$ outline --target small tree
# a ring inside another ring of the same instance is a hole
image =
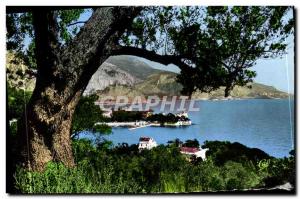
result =
[[[98,106],[94,104],[98,97],[96,95],[92,95],[90,96],[82,97],[79,101],[74,113],[74,115],[72,123],[72,130],[71,137],[73,138],[78,137],[80,132],[83,131],[89,131],[95,133],[106,134],[110,134],[112,129],[108,126],[103,124],[98,124],[98,125],[95,123],[107,121],[105,120],[107,119],[103,117],[102,114],[103,113],[99,106]]]

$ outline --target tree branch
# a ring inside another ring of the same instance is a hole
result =
[[[76,21],[78,22],[71,23],[67,25],[67,27],[71,26],[82,23],[84,24],[88,21]]]
[[[119,47],[117,50],[113,51],[112,55],[132,55],[140,57],[147,59],[151,61],[157,62],[166,65],[173,64],[178,66],[181,70],[189,66],[181,61],[181,57],[174,55],[160,55],[158,54],[154,51],[149,51],[144,49],[133,47]]]
[[[77,91],[83,92],[91,77],[105,60],[109,57],[116,46],[118,40],[125,30],[142,9],[142,7],[102,7],[95,10],[92,15],[72,41],[61,50],[60,57],[60,64],[57,66],[58,74],[64,74],[65,78],[58,77],[61,81],[68,82],[68,86],[74,88],[70,91],[66,91],[64,96],[67,100],[71,100]]]

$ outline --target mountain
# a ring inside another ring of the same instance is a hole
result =
[[[144,62],[140,59],[134,56],[130,56],[123,55],[119,56],[111,56],[106,62],[110,63],[117,66],[122,70],[125,71],[130,74],[139,79],[144,80],[150,75],[161,72],[161,70],[158,70],[153,68],[145,62]]]
[[[179,96],[182,88],[182,85],[176,82],[176,73],[162,71],[162,72],[151,75],[145,80],[136,84],[132,86],[126,86],[124,85],[120,86],[116,85],[107,87],[104,91],[98,92],[99,96],[116,96],[120,95],[127,96],[131,99],[138,95],[142,97],[143,101],[148,96],[152,95],[165,96]],[[251,83],[252,88],[236,86],[231,93],[231,98],[287,98],[288,94],[284,92],[280,91],[273,87],[257,83]],[[195,92],[192,96],[193,99],[224,99],[224,89],[226,89],[222,87],[210,93]]]
[[[107,61],[103,63],[92,77],[84,92],[84,95],[88,95],[97,92],[95,91],[100,91],[111,85],[123,85],[132,86],[147,79],[148,76],[159,73],[161,71],[153,68],[146,63],[140,60],[133,56],[127,56],[111,56]]]
[[[288,93],[282,92],[271,86],[269,86],[257,83],[251,83],[247,84],[253,88],[249,88],[246,86],[242,87],[240,86],[235,86],[230,95],[232,99],[233,98],[287,98],[289,97]],[[225,87],[222,87],[218,89],[208,94],[209,93],[203,93],[197,92],[193,94],[192,98],[197,99],[224,99],[224,93]]]
[[[145,99],[149,95],[168,96],[180,95],[182,85],[176,82],[176,73],[155,69],[146,63],[134,56],[113,56],[100,66],[89,82],[84,93],[85,96],[96,92],[100,96],[116,96],[121,95],[133,98],[136,96],[141,96]],[[6,56],[6,69],[7,81],[10,86],[21,89],[25,89],[30,91],[34,90],[36,70],[30,69],[12,53],[8,52]],[[231,93],[231,97],[236,98],[286,98],[290,95],[286,93],[278,90],[274,87],[256,83],[251,83],[252,89],[236,86]],[[220,88],[210,93],[205,93],[195,92],[192,97],[195,99],[222,99],[224,95],[224,88]]]
[[[94,93],[98,90],[103,90],[107,87],[111,85],[125,85],[132,86],[137,83],[142,81],[142,80],[123,70],[119,67],[110,63],[106,62],[99,67],[99,68],[92,77],[87,86],[84,92],[84,95],[88,95]]]

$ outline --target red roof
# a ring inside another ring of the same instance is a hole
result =
[[[191,153],[195,153],[201,150],[197,149],[199,148],[193,147],[180,147],[180,151],[182,152]]]
[[[140,137],[139,141],[149,141],[150,139],[150,137]]]

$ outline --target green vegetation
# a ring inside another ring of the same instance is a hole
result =
[[[176,7],[100,7],[91,9],[92,15],[87,22],[78,21],[84,9],[39,8],[35,9],[20,7],[6,7],[6,47],[17,57],[22,59],[29,68],[9,68],[7,78],[20,88],[28,87],[25,80],[37,74],[36,85],[26,113],[26,118],[22,119],[22,114],[31,94],[22,93],[15,91],[8,95],[8,119],[17,118],[19,126],[27,124],[25,132],[23,128],[17,129],[15,124],[11,126],[13,132],[10,136],[20,131],[18,148],[9,140],[8,147],[21,158],[7,168],[13,168],[18,164],[25,166],[15,170],[15,186],[18,191],[25,193],[142,193],[208,191],[251,188],[275,185],[285,182],[295,183],[294,157],[279,159],[272,158],[260,151],[246,148],[238,144],[205,142],[211,149],[207,162],[196,158],[189,161],[179,153],[176,141],[168,146],[159,146],[152,150],[139,153],[135,145],[129,146],[125,143],[111,149],[111,142],[99,139],[96,143],[85,140],[71,140],[69,134],[76,138],[76,132],[86,130],[108,134],[111,130],[106,126],[94,126],[95,122],[106,121],[101,116],[101,110],[92,104],[93,98],[82,98],[75,111],[67,107],[76,106],[93,73],[108,57],[118,55],[136,55],[165,65],[174,64],[180,68],[180,73],[176,77],[177,82],[181,83],[182,93],[191,97],[194,91],[210,92],[224,86],[225,97],[229,96],[231,90],[236,86],[245,86],[253,81],[256,73],[250,70],[260,58],[274,58],[285,54],[287,47],[286,38],[294,33],[294,11],[292,7],[245,6],[241,7],[200,7],[196,6]],[[171,77],[167,77],[167,83],[159,87],[164,91],[172,90]],[[177,120],[173,115],[159,118],[161,123]],[[147,70],[139,68],[145,75],[140,79],[146,79]],[[196,145],[197,141],[188,141],[185,145]],[[26,170],[27,164],[33,171]],[[158,85],[160,81],[155,81],[153,85]],[[82,26],[75,25],[79,23],[86,23]],[[72,151],[73,150],[76,164],[75,166]],[[74,168],[67,168],[63,165],[68,165]]]
[[[175,123],[179,121],[189,121],[189,119],[184,116],[177,116],[171,113],[169,113],[166,115],[165,115],[161,113],[157,114],[153,114],[148,117],[147,116],[147,121],[153,122],[157,122],[163,125],[163,124],[168,123]]]
[[[110,134],[111,132],[111,128],[106,125],[103,124],[99,125],[94,125],[96,124],[94,123],[107,121],[107,118],[103,117],[102,114],[103,113],[99,106],[95,105],[94,103],[97,99],[97,95],[90,95],[92,96],[81,97],[75,110],[72,122],[72,137],[77,137],[81,131],[88,131],[96,133],[105,134]]]
[[[147,115],[147,112],[141,111],[129,111],[120,110],[116,111],[113,111],[110,120],[109,118],[107,119],[113,122],[133,122],[143,120],[150,122],[156,122],[162,125],[163,125],[166,123],[175,123],[179,121],[189,121],[189,119],[184,116],[177,116],[172,113],[164,114],[161,113],[157,114],[152,114]]]
[[[294,153],[288,158],[279,159],[273,158],[259,149],[250,149],[238,143],[214,141],[205,142],[202,148],[209,148],[207,154],[208,158],[205,162],[200,159],[192,158],[190,162],[178,151],[178,146],[199,147],[199,140],[187,140],[183,143],[178,139],[169,142],[167,146],[161,145],[151,150],[145,150],[139,153],[137,146],[124,143],[112,148],[112,142],[100,138],[102,134],[110,133],[111,129],[106,126],[94,126],[94,123],[109,119],[102,117],[100,107],[93,104],[97,96],[81,97],[75,112],[72,125],[74,139],[72,145],[76,163],[75,168],[68,168],[57,162],[49,162],[44,172],[31,172],[21,167],[17,168],[14,176],[15,186],[18,192],[27,193],[156,193],[165,192],[169,193],[180,192],[193,192],[271,187],[287,182],[295,184],[295,166]],[[22,115],[23,110],[31,95],[30,93],[8,87],[8,111],[10,119],[14,118],[19,119]],[[99,134],[98,140],[93,141],[83,139],[77,140],[77,131],[89,130]],[[167,115],[155,114],[148,119],[163,121],[176,117],[172,114]],[[136,119],[138,112],[132,112],[130,118],[127,114],[131,112],[117,111],[115,116]],[[15,121],[10,127],[11,134],[14,138],[18,129]]]
[[[73,141],[73,148],[75,159],[77,164],[75,168],[67,168],[61,164],[52,162],[48,164],[45,172],[29,172],[22,168],[18,169],[15,175],[16,183],[16,188],[23,193],[162,193],[214,191],[219,190],[247,189],[272,186],[288,182],[293,183],[295,168],[295,164],[294,157],[279,159],[273,158],[257,149],[250,149],[242,145],[236,143],[222,142],[206,142],[204,147],[211,146],[207,161],[198,160],[189,162],[180,152],[176,144],[176,140],[165,146],[161,145],[151,150],[145,150],[139,153],[136,145],[120,144],[114,148],[109,149],[108,147],[100,143],[93,145],[91,141],[84,139]],[[238,151],[240,148],[244,151],[231,154],[231,160],[227,153],[234,150]],[[198,140],[190,141],[183,144],[195,144]],[[228,160],[223,160],[222,156],[228,157]],[[243,156],[244,152],[248,155]]]
[[[9,86],[7,86],[8,105],[8,112],[9,120],[14,119],[12,118],[19,119],[21,118],[25,107],[29,100],[31,96],[32,92],[22,90],[18,90]]]
[[[10,125],[10,134],[7,134],[12,138],[11,140],[15,141],[16,136],[18,128],[18,122],[21,118],[22,117],[26,106],[32,94],[32,92],[22,90],[18,90],[7,85],[7,102],[8,106],[7,107],[8,117],[7,119],[12,122]]]
[[[110,121],[115,122],[133,122],[146,119],[144,113],[145,112],[139,111],[131,111],[119,110],[117,111],[113,111],[111,116]]]
[[[156,193],[193,192],[255,188],[275,186],[287,182],[295,184],[295,167],[294,152],[289,158],[277,159],[272,157],[258,149],[250,149],[238,143],[214,141],[205,142],[202,148],[209,148],[207,160],[192,158],[188,162],[185,155],[180,154],[178,146],[196,147],[200,146],[198,140],[187,140],[183,143],[178,139],[168,142],[167,146],[161,145],[151,150],[138,151],[137,145],[120,144],[112,149],[112,142],[100,138],[102,134],[111,132],[109,127],[103,126],[94,126],[95,122],[108,120],[101,116],[102,111],[94,103],[96,96],[82,97],[76,109],[72,126],[74,139],[72,145],[76,163],[75,168],[67,168],[63,164],[55,162],[49,162],[44,172],[34,172],[18,167],[14,175],[15,187],[18,192],[27,193]],[[9,111],[9,118],[21,118],[24,106],[32,93],[26,92],[20,91],[8,87],[8,97]],[[82,139],[76,139],[76,131],[90,130],[99,133],[99,139],[93,141]],[[16,135],[17,124],[13,122],[10,127],[12,135]],[[162,115],[154,114],[152,119]]]

